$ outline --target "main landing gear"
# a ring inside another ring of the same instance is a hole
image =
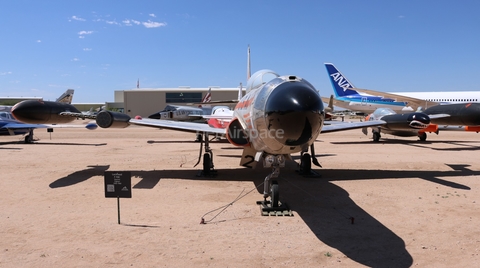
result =
[[[426,141],[427,137],[427,136],[426,132],[419,132],[418,135],[420,141]]]
[[[381,136],[380,132],[373,131],[375,132],[371,133],[373,134],[373,141],[375,142],[379,142],[379,141],[381,137]]]
[[[204,139],[200,139],[200,148],[199,157],[197,163],[193,166],[197,166],[200,162],[202,154],[202,150],[204,146],[205,152],[203,155],[203,168],[199,173],[197,176],[214,176],[218,173],[214,170],[213,159],[213,153],[209,146],[209,142],[208,133],[204,133],[205,138]],[[202,134],[197,134],[197,138],[198,136],[202,137]]]
[[[313,164],[319,167],[322,167],[318,161],[315,155],[314,143],[310,147],[311,156],[310,154],[306,152],[302,152],[301,155],[298,173],[304,176],[306,176],[319,177],[320,175],[311,169],[312,162],[314,163]]]
[[[29,131],[29,135],[28,133],[24,138],[24,142],[27,144],[29,144],[33,143],[34,139],[33,141],[33,129],[30,129]]]

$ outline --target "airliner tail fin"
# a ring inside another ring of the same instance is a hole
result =
[[[360,94],[356,91],[351,89],[356,87],[331,63],[325,63],[325,66],[327,70],[328,75],[332,84],[334,91],[336,97],[342,97],[355,94]]]

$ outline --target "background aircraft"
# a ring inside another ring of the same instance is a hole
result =
[[[323,125],[325,114],[323,105],[317,90],[307,81],[295,75],[280,76],[272,71],[268,70],[260,70],[248,79],[246,95],[241,98],[235,108],[228,124],[225,128],[213,127],[207,124],[153,119],[132,119],[126,114],[108,111],[102,111],[97,116],[96,121],[99,126],[104,128],[111,127],[122,128],[132,124],[151,127],[170,129],[194,133],[200,133],[205,136],[203,147],[205,151],[203,155],[203,175],[209,175],[214,173],[213,154],[209,146],[209,135],[224,135],[230,143],[243,149],[240,165],[248,167],[254,167],[256,163],[263,159],[263,167],[272,168],[272,172],[265,178],[264,187],[265,206],[269,202],[271,206],[266,209],[276,209],[280,207],[278,199],[279,194],[278,185],[273,179],[278,177],[280,170],[285,164],[286,159],[291,159],[291,154],[301,153],[300,170],[302,174],[311,174],[311,162],[320,166],[315,156],[314,142],[320,133],[324,133],[384,124],[384,121],[370,121],[355,123],[348,123],[329,125]],[[271,198],[270,202],[265,201],[267,197]]]
[[[467,102],[461,103],[450,103],[435,105],[423,110],[423,113],[429,115],[431,122],[427,132],[434,132],[438,133],[439,130],[460,130],[480,132],[480,103]],[[402,98],[406,98],[406,97],[390,93],[386,93],[388,96]],[[373,91],[377,94],[385,94],[381,92]],[[452,128],[451,126],[456,126],[456,128]],[[371,90],[367,91],[371,93]]]
[[[97,128],[97,125],[94,123],[90,123],[84,126],[82,125],[55,125],[33,124],[29,124],[20,122],[14,119],[12,115],[8,112],[0,111],[0,136],[21,135],[26,135],[24,139],[25,143],[33,143],[33,130],[39,128],[45,128],[49,129],[58,128],[71,128],[84,127],[87,129],[92,130]]]
[[[366,120],[381,120],[386,121],[384,125],[372,127],[373,141],[377,142],[380,140],[382,132],[388,134],[405,137],[418,136],[421,141],[425,141],[427,137],[425,131],[428,127],[431,121],[430,117],[427,114],[419,112],[406,113],[398,114],[390,108],[377,108],[373,113],[367,116]],[[362,131],[365,135],[368,135],[367,128],[363,128]]]
[[[15,119],[25,123],[40,124],[62,124],[71,122],[77,118],[87,119],[95,119],[96,115],[88,115],[84,114],[72,105],[71,104],[74,92],[74,89],[69,89],[64,93],[55,101],[48,101],[26,100],[19,102],[12,107],[11,112]]]
[[[420,108],[422,110],[440,104],[447,104],[471,102],[480,102],[480,91],[456,91],[416,92],[399,92],[391,93],[355,88],[351,82],[331,63],[325,63],[329,77],[332,83],[333,88],[336,95],[337,101],[335,105],[353,110],[364,111],[369,112],[373,109],[379,107],[385,107],[390,108],[396,111],[415,111]]]

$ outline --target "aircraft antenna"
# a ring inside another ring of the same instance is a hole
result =
[[[250,55],[250,47],[248,44],[247,59],[247,82],[250,78],[251,74],[251,70]]]

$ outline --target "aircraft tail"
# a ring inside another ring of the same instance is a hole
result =
[[[210,102],[211,100],[211,87],[210,87],[206,95],[202,98],[201,102],[204,103]]]
[[[335,95],[338,99],[338,97],[342,97],[350,95],[359,94],[357,91],[351,89],[356,87],[331,63],[325,63],[325,66],[334,90]]]
[[[62,94],[56,101],[57,102],[71,104],[73,98],[74,90],[75,89],[67,89],[67,91]]]

